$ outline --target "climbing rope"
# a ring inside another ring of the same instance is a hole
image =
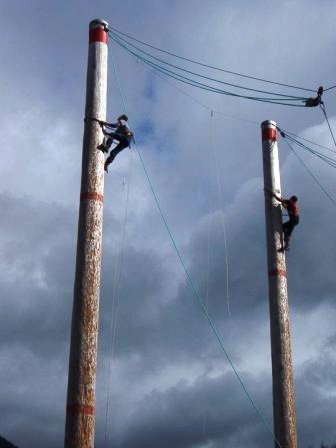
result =
[[[213,136],[213,125],[214,113],[215,112],[211,111],[210,118],[210,146],[212,150],[212,154],[214,155],[214,162],[216,174],[217,186],[218,195],[220,208],[223,208],[224,201],[223,200],[223,190],[221,181],[220,176],[219,167],[219,163],[217,149],[216,145],[214,145]],[[222,216],[221,223],[221,227],[223,236],[225,255],[226,279],[226,298],[227,312],[230,317],[231,315],[230,299],[229,290],[229,264],[227,234],[224,216]]]
[[[127,185],[124,214],[122,226],[122,234],[114,271],[113,278],[112,305],[112,317],[110,330],[111,350],[111,356],[109,357],[108,370],[108,379],[111,375],[111,362],[114,357],[117,335],[117,327],[119,307],[120,289],[124,259],[124,252],[126,236],[126,230],[128,218],[130,188],[132,173],[132,152],[129,162],[127,181]],[[109,413],[110,391],[110,384],[108,380],[106,405],[105,422],[105,448],[107,447],[108,439],[108,421]],[[124,181],[123,183],[123,189],[125,186]]]
[[[292,103],[293,101],[304,102],[306,98],[280,94],[265,91],[265,93],[274,95],[277,98],[267,97],[258,97],[240,94],[221,89],[217,87],[204,83],[183,75],[167,68],[148,59],[135,52],[121,42],[118,38],[112,37],[112,40],[115,42],[138,60],[165,75],[185,84],[207,91],[233,97],[247,99],[274,104],[296,107],[305,107],[305,104]],[[216,79],[216,82],[223,83],[227,85],[233,85]],[[200,76],[204,78],[204,75],[197,75]],[[239,88],[246,88],[244,87],[240,86]],[[247,88],[249,90],[257,90]]]
[[[333,89],[336,88],[336,85],[334,85],[325,89],[324,90],[324,91],[328,91]]]
[[[285,103],[287,101],[300,100],[300,97],[285,97],[279,94],[253,89],[246,88],[242,86],[231,84],[198,74],[166,62],[150,55],[153,59],[161,63],[158,64],[132,51],[125,44],[124,47],[131,54],[141,61],[164,75],[193,86],[217,93],[259,101],[293,106],[306,107],[301,105]],[[217,339],[246,395],[249,399],[256,412],[276,442],[279,447],[280,445],[264,419],[256,407],[251,397],[245,387],[227,352],[224,347],[221,337],[218,333],[212,321],[207,308],[195,287],[191,277],[179,251],[164,215],[145,166],[141,153],[136,148],[146,177],[158,209],[162,219],[173,245],[187,278],[188,282],[197,298],[214,334]],[[214,82],[229,85],[236,88],[244,89],[256,92],[271,94],[275,96],[281,96],[281,102],[271,98],[264,98],[239,95],[216,88],[207,84],[198,82],[193,79],[182,75],[164,67],[160,64],[167,65],[173,68]],[[286,143],[311,176],[330,200],[336,205],[335,199],[326,191],[317,178],[298,155],[289,142],[288,133],[282,131],[284,135],[280,134],[285,138]],[[266,80],[224,70],[184,58],[180,57],[179,58],[210,68],[236,75],[256,80],[279,85],[308,91],[312,90]],[[308,150],[313,154],[335,167],[333,159],[315,151],[292,138],[292,143],[296,143],[303,148]],[[323,102],[320,107],[325,117],[336,148],[336,142],[325,109]],[[125,103],[117,73],[115,68],[115,72],[124,106],[125,113],[127,113]],[[113,41],[119,44],[124,42],[119,38],[114,37]],[[149,54],[132,45],[144,55]],[[149,45],[145,44],[159,51],[165,51]],[[327,91],[336,87],[332,86],[324,90]],[[191,95],[187,94],[181,90],[182,92],[196,101]],[[172,53],[167,52],[165,53],[178,57]],[[119,33],[130,37],[124,33]],[[291,134],[293,138],[296,134]],[[204,105],[199,102],[204,107],[208,107]]]
[[[267,423],[261,412],[248,391],[229,353],[225,347],[223,340],[214,322],[209,314],[206,306],[195,285],[178,247],[175,239],[171,231],[159,201],[142,156],[137,147],[135,146],[146,178],[158,210],[165,228],[168,234],[174,249],[182,267],[189,285],[201,308],[220,347],[233,371],[245,394],[259,418],[262,422],[269,433],[280,448],[281,446],[270,427]],[[124,108],[125,113],[127,114],[126,102],[125,101],[114,59],[112,55],[111,61],[112,59],[114,73],[116,77]]]
[[[328,192],[323,186],[317,178],[305,163],[302,159],[297,153],[292,146],[288,141],[285,134],[281,132],[281,136],[283,137],[285,142],[299,161],[303,166],[319,187],[329,199],[332,203],[335,207],[336,205],[336,201]]]
[[[334,143],[336,149],[336,142],[335,137],[330,124],[329,121],[326,111],[324,102],[323,104],[322,102],[320,105],[320,107],[325,117],[327,124],[329,128],[330,133]]]
[[[124,48],[128,50],[127,44],[134,49],[154,60],[162,64],[166,65],[170,67],[186,73],[189,75],[193,75],[206,80],[215,82],[221,84],[245,90],[258,93],[262,93],[272,95],[279,97],[287,97],[291,100],[304,100],[304,97],[300,97],[292,95],[285,95],[278,93],[271,92],[267,91],[243,86],[227,82],[211,77],[200,74],[168,62],[151,54],[128,42],[112,35],[112,39],[117,43]],[[122,42],[125,45],[121,45]],[[147,58],[146,61],[150,61]],[[176,73],[175,71],[171,73]]]
[[[299,141],[298,138],[295,138],[291,135],[279,127],[277,125],[277,128],[283,138],[287,138],[287,139],[301,148],[316,156],[330,166],[334,168],[336,168],[336,159],[333,157],[328,156],[315,149],[313,149]],[[329,148],[323,148],[326,150],[331,152],[335,155],[335,151],[334,151]]]
[[[157,47],[144,42],[111,26],[109,26],[110,34],[119,37],[124,36],[147,47],[176,58],[182,60],[207,68],[225,73],[257,81],[271,84],[300,90],[309,92],[313,92],[316,90],[301,87],[294,85],[287,84],[269,80],[262,78],[252,76],[221,68],[213,66],[188,58],[180,56],[172,52],[165,50],[161,49]],[[336,86],[333,86],[326,90],[332,89]]]
[[[202,102],[196,98],[188,92],[187,92],[174,83],[170,82],[168,78],[163,76],[157,71],[156,71],[152,73],[156,76],[162,80],[170,86],[202,107],[210,112],[212,112],[218,115],[224,116],[232,119],[241,121],[249,123],[256,125],[258,125],[261,123],[249,119],[230,114],[220,111],[214,109],[214,108],[207,105]]]
[[[284,131],[287,136],[291,136],[295,139],[298,139],[311,144],[313,145],[321,148],[334,153],[335,151],[335,150],[330,148],[330,147],[325,146],[311,140],[295,134],[296,133],[294,133],[290,131],[286,130]]]
[[[124,216],[123,220],[121,241],[113,277],[112,306],[112,317],[110,330],[111,350],[111,357],[109,358],[108,369],[108,379],[111,375],[111,362],[114,356],[117,334],[117,324],[119,307],[120,289],[122,270],[124,259],[124,251],[126,236],[126,230],[128,218],[129,198],[133,164],[132,151],[130,153],[128,171],[126,196]],[[108,426],[110,395],[110,383],[108,380],[105,419],[105,436],[104,440],[105,444],[105,448],[107,448],[108,442]],[[121,94],[121,98],[123,102],[123,107],[125,111],[125,102],[123,101],[123,97]],[[118,84],[119,92],[122,93],[120,84]],[[110,55],[113,62],[113,54]],[[97,119],[89,117],[91,119],[98,121]],[[118,77],[116,77],[117,81]]]

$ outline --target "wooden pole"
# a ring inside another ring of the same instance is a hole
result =
[[[291,341],[287,285],[287,278],[285,254],[279,251],[283,244],[282,227],[282,209],[280,204],[267,190],[272,191],[281,197],[280,175],[278,153],[276,123],[272,121],[265,121],[261,124],[262,134],[263,164],[264,178],[267,249],[269,289],[270,321],[272,365],[273,389],[273,412],[275,436],[282,448],[297,448],[295,401],[291,352]],[[276,442],[275,447],[280,448]]]
[[[87,118],[91,117],[106,121],[107,71],[107,59],[108,25],[105,21],[97,19],[92,21],[89,26],[89,44],[85,117],[83,145],[81,186],[78,231],[76,266],[72,320],[65,432],[65,448],[94,448],[95,400],[99,298],[102,242],[104,176],[103,163],[104,157],[101,151],[97,150],[97,146],[102,142],[103,134],[98,122]]]

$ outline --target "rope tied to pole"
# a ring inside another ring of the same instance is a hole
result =
[[[98,122],[99,124],[102,128],[105,127],[109,129],[115,129],[115,126],[111,125],[108,123],[102,120],[100,120],[94,117],[85,117],[84,119],[84,123],[86,120],[90,120]],[[134,136],[132,132],[132,139],[134,142]],[[106,132],[103,128],[103,133],[105,134]]]
[[[84,123],[86,120],[90,120],[95,121],[99,123],[101,127],[107,124],[105,122],[94,117],[85,117],[84,119]]]
[[[319,187],[326,197],[328,197],[331,202],[332,202],[335,207],[336,205],[336,200],[329,193],[324,187],[319,180],[316,175],[314,175],[310,168],[307,165],[294,149],[290,142],[287,140],[289,140],[293,143],[295,143],[304,148],[308,150],[317,156],[316,152],[313,151],[309,148],[287,135],[278,126],[277,128],[284,139],[285,142],[290,149],[308,173]],[[336,167],[336,165],[332,165],[332,163],[328,163],[332,166]]]

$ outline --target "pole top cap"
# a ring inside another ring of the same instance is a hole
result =
[[[271,120],[266,120],[261,123],[261,128],[268,128],[272,127],[276,128],[277,126],[275,121]]]
[[[100,19],[95,19],[91,21],[89,25],[89,31],[91,31],[96,29],[103,28],[107,33],[109,30],[109,25],[107,21]]]

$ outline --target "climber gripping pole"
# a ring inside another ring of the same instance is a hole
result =
[[[287,277],[285,255],[281,249],[283,245],[281,207],[273,194],[281,196],[280,175],[278,152],[276,123],[272,121],[265,121],[261,124],[262,136],[263,166],[264,178],[265,204],[268,271],[270,315],[271,350],[272,360],[274,433],[282,448],[297,448],[295,400],[292,365],[291,342],[288,299],[287,290]]]
[[[92,21],[89,26],[89,43],[85,116],[84,129],[80,199],[76,264],[71,333],[65,433],[64,448],[92,448],[94,444],[95,402],[95,390],[97,354],[98,320],[102,235],[103,209],[104,175],[103,167],[104,159],[103,155],[97,148],[103,137],[100,121],[106,121],[108,30],[108,22],[98,19]]]

